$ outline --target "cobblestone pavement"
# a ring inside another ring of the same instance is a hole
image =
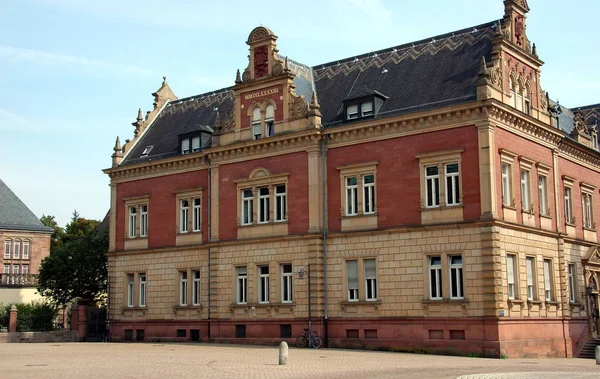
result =
[[[67,379],[74,378],[232,378],[312,378],[377,379],[384,378],[497,379],[600,378],[600,366],[596,366],[594,360],[572,359],[488,359],[330,349],[317,350],[290,348],[287,366],[278,366],[278,347],[263,347],[205,344],[99,343],[11,344],[0,344],[0,379],[47,378]]]

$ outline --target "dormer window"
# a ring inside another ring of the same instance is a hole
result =
[[[346,112],[348,121],[349,120],[354,119],[358,119],[359,117],[358,109],[358,105],[349,105],[347,108],[347,112]]]
[[[191,141],[192,143],[192,152],[199,152],[200,150],[200,137],[198,136],[196,137],[192,137]]]
[[[202,146],[206,145],[207,139],[210,133],[206,131],[200,130],[186,133],[179,136],[180,146],[181,150],[180,151],[182,155],[200,152],[202,150]]]
[[[351,97],[344,100],[345,117],[344,120],[349,121],[367,118],[373,118],[378,113],[387,97],[379,92],[372,90],[368,91],[359,91],[355,96],[357,97]]]
[[[190,140],[188,139],[183,139],[181,142],[181,152],[183,155],[191,153],[190,152]]]
[[[141,155],[141,157],[145,157],[149,155],[149,154],[152,150],[154,146],[152,145],[150,145],[146,147]]]
[[[365,103],[361,103],[361,107],[362,117],[366,117],[374,115],[373,114],[373,103],[371,102],[363,102]]]

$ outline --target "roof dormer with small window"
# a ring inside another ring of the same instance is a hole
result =
[[[364,92],[357,94],[344,100],[344,122],[351,122],[357,120],[371,119],[375,117],[381,108],[384,102],[388,97],[376,91]]]

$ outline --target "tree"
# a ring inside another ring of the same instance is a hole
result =
[[[50,255],[42,260],[38,277],[38,293],[51,299],[57,304],[65,305],[75,299],[82,299],[86,301],[93,301],[101,297],[106,290],[107,272],[106,252],[108,248],[108,233],[96,230],[99,221],[82,218],[75,212],[72,220],[66,227],[58,248]]]
[[[55,220],[54,216],[47,215],[43,215],[40,219],[43,225],[54,229],[51,237],[50,254],[54,253],[62,244],[62,241],[64,237],[65,232],[63,228],[59,226]]]

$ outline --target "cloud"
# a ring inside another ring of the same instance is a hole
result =
[[[59,54],[32,49],[27,49],[3,45],[0,45],[0,58],[5,58],[17,61],[24,61],[47,65],[65,65],[80,66],[112,72],[120,72],[126,74],[130,74],[148,76],[152,76],[157,75],[158,71],[130,65],[119,64],[105,61],[90,59],[71,55]]]
[[[21,131],[25,130],[32,131],[39,131],[39,128],[35,125],[27,120],[4,109],[0,108],[0,131]]]

